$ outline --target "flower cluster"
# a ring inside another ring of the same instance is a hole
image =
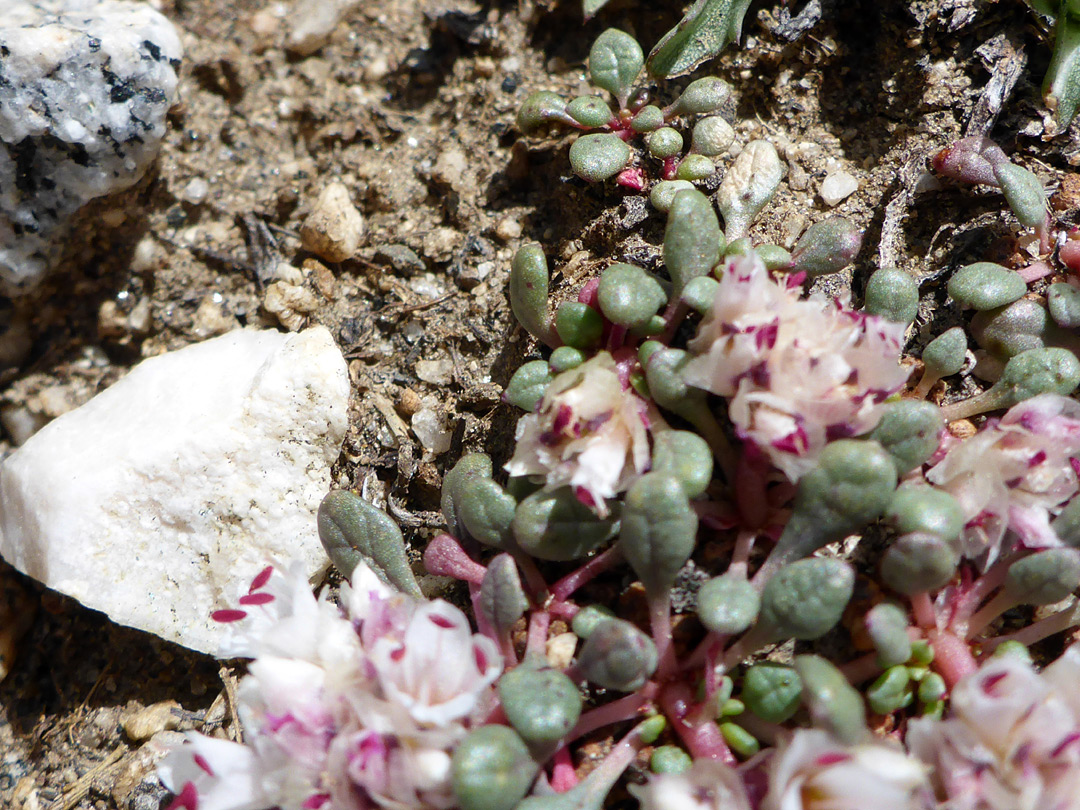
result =
[[[323,598],[316,600],[300,572],[274,573],[261,593],[274,598],[248,610],[249,617],[239,620],[231,652],[254,658],[238,689],[238,711],[247,740],[242,744],[192,733],[187,743],[169,755],[158,770],[165,785],[200,810],[293,810],[395,808],[449,808],[456,805],[450,787],[450,755],[469,730],[490,708],[491,686],[502,671],[502,658],[494,642],[472,634],[466,615],[446,602],[413,599],[389,589],[363,563],[354,570],[351,587],[343,585],[340,607]]]
[[[907,373],[899,364],[905,326],[853,310],[842,300],[815,294],[804,300],[800,295],[801,278],[773,279],[757,256],[737,256],[728,261],[716,291],[714,303],[688,348],[697,356],[686,365],[685,378],[693,385],[729,399],[729,415],[740,437],[756,444],[793,482],[814,467],[821,450],[833,439],[861,435],[874,428],[880,418],[882,403],[905,384]]]
[[[954,496],[964,512],[965,525],[961,537],[963,555],[988,565],[1010,547],[1002,545],[1010,535],[1027,548],[1059,547],[1062,543],[1050,526],[1050,520],[1080,489],[1080,402],[1050,392],[1027,400],[1011,408],[1000,420],[990,419],[977,434],[964,440],[947,437],[942,449],[944,456],[926,473],[929,481]]]
[[[910,722],[906,739],[909,750],[933,768],[933,784],[938,800],[952,810],[1063,810],[1080,807],[1080,646],[1074,645],[1040,674],[1024,659],[1010,656],[997,656],[957,684],[952,692],[951,715],[948,719],[920,719]]]
[[[827,733],[819,730],[803,729],[795,732],[777,749],[737,770],[720,762],[701,760],[682,774],[652,776],[644,787],[631,788],[644,810],[749,810],[753,806],[765,810],[864,810],[915,810],[924,806],[923,797],[927,787],[926,768],[897,746],[869,742],[850,746],[843,745]],[[765,796],[752,804],[747,785],[761,785]]]
[[[646,402],[638,396],[620,379],[615,361],[609,353],[603,351],[582,365],[564,372],[549,384],[536,412],[522,417],[517,426],[515,452],[505,469],[513,476],[543,476],[547,489],[572,486],[580,499],[595,507],[602,516],[607,513],[606,500],[625,490],[648,469],[650,461],[648,428],[657,417],[649,418]]]

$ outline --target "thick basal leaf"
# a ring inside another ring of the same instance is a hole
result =
[[[593,84],[611,93],[624,105],[634,82],[644,65],[644,55],[640,45],[632,36],[616,29],[608,29],[597,38],[589,53],[589,66],[590,76]]]
[[[698,519],[679,480],[661,472],[651,472],[641,477],[628,491],[624,503],[619,540],[620,548],[650,596],[657,596],[668,591],[674,582],[679,571],[689,558],[695,546]]]
[[[728,43],[739,40],[743,19],[751,0],[696,0],[681,21],[660,40],[649,55],[647,66],[650,74],[658,78],[671,78],[689,73],[703,62],[718,55]]]

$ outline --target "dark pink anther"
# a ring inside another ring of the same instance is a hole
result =
[[[275,601],[275,596],[268,593],[250,593],[247,595],[243,596],[238,600],[241,605],[250,606],[263,605]]]
[[[251,593],[264,587],[272,576],[274,570],[273,566],[268,566],[261,570],[252,581],[248,593]]]
[[[211,612],[211,618],[220,623],[231,623],[246,618],[248,614],[245,611],[236,609],[224,609]]]

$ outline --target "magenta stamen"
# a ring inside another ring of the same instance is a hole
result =
[[[436,614],[430,614],[428,618],[433,624],[442,629],[448,629],[455,628],[457,625],[451,620],[444,616]]]
[[[240,605],[251,606],[263,605],[275,601],[275,596],[268,593],[250,593],[247,595],[243,596],[238,600]]]
[[[272,575],[274,570],[273,566],[266,566],[252,581],[248,593],[250,594],[266,585]]]
[[[221,609],[211,613],[211,618],[215,621],[221,623],[230,623],[238,621],[247,617],[247,612],[237,609]]]

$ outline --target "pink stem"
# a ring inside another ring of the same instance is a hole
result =
[[[757,531],[740,531],[737,536],[735,547],[729,568],[729,573],[734,572],[741,572],[745,577],[750,556],[757,537]]]
[[[487,569],[470,558],[456,538],[446,533],[441,533],[430,541],[424,551],[423,560],[428,573],[438,576],[447,576],[478,585],[482,582]]]
[[[545,610],[538,610],[533,612],[530,618],[526,648],[526,657],[533,656],[546,657],[546,647],[551,615]]]
[[[936,615],[932,602],[928,593],[924,592],[910,595],[913,616],[920,627],[928,629],[936,629],[937,624]]]
[[[689,312],[689,306],[679,298],[673,298],[663,314],[666,325],[664,331],[657,339],[664,344],[669,344],[673,338],[679,327],[686,317]]]
[[[1038,621],[1014,633],[1000,636],[986,642],[983,646],[984,650],[991,651],[1003,642],[1010,641],[1016,641],[1026,646],[1036,643],[1052,635],[1067,630],[1080,622],[1080,601],[1066,609]]]
[[[660,696],[661,708],[689,750],[693,758],[718,759],[730,765],[736,764],[736,760],[730,751],[718,727],[701,707],[693,703],[690,688],[684,683],[676,683],[665,689]]]
[[[662,681],[675,669],[675,655],[672,640],[672,630],[670,606],[670,591],[665,590],[662,595],[655,597],[649,597],[648,601],[652,636],[657,649],[658,663],[656,675],[657,680]]]
[[[618,546],[612,546],[594,557],[584,565],[568,574],[556,582],[551,589],[552,596],[557,600],[564,601],[579,588],[597,576],[613,567],[622,561],[622,552]]]
[[[578,723],[565,740],[567,742],[575,740],[600,728],[633,719],[639,714],[642,709],[650,704],[657,691],[656,682],[649,682],[637,692],[588,711],[580,717]]]
[[[568,748],[562,744],[556,751],[553,757],[552,775],[550,782],[552,789],[559,793],[563,793],[575,787],[579,783]]]
[[[569,621],[573,619],[580,610],[579,606],[569,602],[557,601],[553,601],[547,605],[548,611],[555,617]]]
[[[1028,284],[1041,279],[1051,274],[1053,270],[1049,263],[1042,261],[1036,261],[1017,271],[1024,280]]]
[[[935,631],[928,634],[928,638],[934,650],[933,668],[941,675],[950,689],[965,676],[977,670],[978,666],[967,644],[949,631]]]
[[[848,662],[839,668],[842,673],[848,681],[855,685],[868,681],[881,671],[881,667],[878,661],[878,656],[875,652],[867,654]]]
[[[525,585],[536,604],[543,604],[548,590],[547,584],[532,558],[523,552],[519,551],[512,554],[525,580]]]
[[[959,626],[970,618],[989,593],[1002,584],[1010,567],[1023,555],[1010,555],[999,560],[994,564],[965,591],[958,601],[949,622],[951,626]]]

